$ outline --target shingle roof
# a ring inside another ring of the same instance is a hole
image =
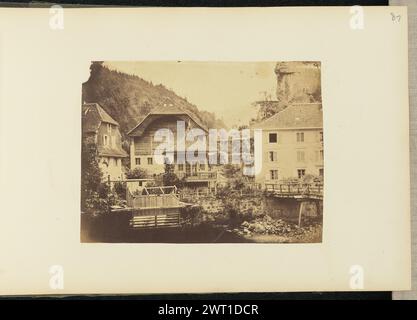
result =
[[[100,126],[101,122],[108,123],[118,126],[118,124],[101,106],[97,103],[85,103],[82,108],[82,120],[83,132],[96,132]]]
[[[278,129],[301,128],[321,128],[323,125],[323,118],[322,105],[319,103],[307,103],[305,104],[294,104],[290,105],[281,111],[277,113],[269,118],[261,122],[252,125],[253,128],[268,129]]]
[[[128,155],[123,149],[119,148],[115,148],[100,146],[98,146],[98,152],[99,156],[103,156],[120,157],[128,157]]]
[[[147,126],[151,121],[153,117],[163,115],[185,115],[187,116],[193,121],[201,128],[206,131],[208,131],[208,130],[205,125],[204,125],[198,120],[196,116],[191,114],[188,112],[183,110],[178,107],[171,105],[167,105],[169,106],[161,106],[156,108],[143,118],[134,128],[130,130],[127,134],[130,135],[137,129],[141,127],[147,127]]]

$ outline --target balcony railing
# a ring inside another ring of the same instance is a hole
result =
[[[180,178],[184,178],[188,181],[196,181],[203,180],[201,181],[213,180],[217,179],[217,172],[213,171],[215,172],[197,172],[193,173],[177,172],[177,176]]]

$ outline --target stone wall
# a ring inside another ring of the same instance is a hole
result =
[[[298,219],[300,204],[300,202],[289,199],[279,199],[270,197],[243,195],[232,195],[224,198],[220,198],[213,195],[209,196],[196,196],[188,201],[200,206],[203,212],[214,216],[228,214],[224,211],[228,205],[233,207],[240,215],[251,215],[254,217],[266,214],[274,218],[294,220]],[[319,214],[315,202],[304,202],[302,217],[315,217]]]

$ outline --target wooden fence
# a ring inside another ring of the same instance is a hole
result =
[[[165,187],[144,187],[141,195],[134,195],[127,189],[127,203],[129,207],[134,208],[146,209],[163,208],[177,208],[181,207],[180,201],[177,195],[177,188],[174,186],[169,186]]]
[[[176,227],[180,226],[180,214],[170,214],[150,216],[134,216],[130,221],[130,227],[140,229],[153,228],[157,228]]]

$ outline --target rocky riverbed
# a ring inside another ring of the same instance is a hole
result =
[[[257,218],[251,221],[245,221],[239,226],[233,229],[229,229],[228,231],[243,237],[248,238],[256,242],[285,242],[283,243],[299,242],[314,243],[321,242],[322,234],[322,224],[315,220],[309,220],[303,221],[304,225],[300,227],[295,223],[288,222],[281,219],[274,219],[267,215]]]

